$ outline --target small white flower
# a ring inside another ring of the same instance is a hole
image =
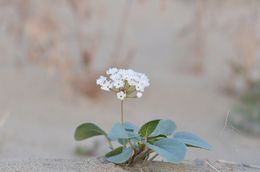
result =
[[[142,97],[143,93],[141,92],[137,92],[137,97],[140,98]]]
[[[122,91],[121,91],[117,93],[117,98],[121,100],[124,100],[126,96],[126,94]]]
[[[134,91],[136,91],[136,95],[139,99],[142,95],[144,91],[144,89],[150,85],[148,77],[144,74],[136,72],[131,69],[123,69],[111,68],[106,71],[108,78],[101,76],[97,79],[96,83],[100,86],[102,90],[108,91],[112,90],[112,91],[117,93],[117,97],[121,100],[125,99],[128,96],[126,92],[130,85],[135,90],[127,93],[131,94]]]
[[[125,83],[123,81],[119,80],[117,82],[116,80],[113,84],[114,87],[118,89],[119,88],[123,88]]]
[[[111,82],[106,80],[101,84],[101,89],[105,91],[110,91],[110,90],[112,87]]]
[[[110,75],[110,79],[114,81],[117,81],[121,79],[121,75],[118,73],[114,73],[116,74]]]
[[[116,73],[117,71],[118,73],[118,69],[116,68],[111,68],[109,69],[108,69],[106,73],[108,74],[106,75],[112,75]]]
[[[135,86],[137,91],[145,92],[144,91],[144,86],[142,84],[138,84]]]
[[[107,87],[109,86],[104,85],[100,87],[102,88],[101,89],[105,91],[109,91],[111,90]]]
[[[98,85],[102,85],[107,79],[106,77],[102,76],[100,76],[96,81],[97,86]]]

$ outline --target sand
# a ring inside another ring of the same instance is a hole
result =
[[[11,161],[0,161],[1,171],[6,172],[11,172],[15,171],[24,172],[33,172],[35,171],[52,172],[64,171],[69,172],[94,172],[92,171],[101,172],[161,172],[196,172],[214,172],[218,171],[225,172],[233,172],[231,171],[239,172],[248,171],[252,172],[256,172],[260,171],[260,169],[255,168],[241,165],[237,165],[217,162],[212,164],[209,164],[203,161],[193,161],[195,162],[187,161],[178,165],[167,163],[159,162],[155,162],[143,164],[138,164],[132,167],[122,167],[109,163],[102,159],[97,159],[94,158],[90,159],[84,159],[79,160],[65,159],[42,159]]]

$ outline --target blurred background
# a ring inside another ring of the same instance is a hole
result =
[[[106,130],[110,129],[114,122],[119,121],[120,103],[113,94],[102,92],[95,84],[95,79],[110,67],[130,68],[147,74],[151,81],[151,85],[146,91],[142,99],[127,101],[125,107],[126,120],[140,125],[149,120],[157,118],[167,118],[176,121],[179,130],[185,130],[195,132],[214,146],[211,152],[193,149],[188,150],[187,159],[201,159],[234,161],[240,163],[260,164],[260,50],[260,0],[112,0],[0,0],[0,160],[39,158],[82,158],[101,155],[108,149],[103,138],[99,137],[79,143],[74,141],[73,134],[76,127],[83,122],[94,122]]]

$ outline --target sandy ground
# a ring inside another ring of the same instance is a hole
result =
[[[260,139],[250,137],[227,129],[223,131],[226,115],[230,110],[235,100],[224,93],[221,89],[225,81],[227,67],[226,63],[228,58],[234,56],[232,49],[226,45],[225,36],[213,31],[208,37],[207,43],[209,44],[208,56],[205,62],[205,74],[196,77],[187,72],[180,72],[180,68],[189,66],[192,54],[187,53],[192,49],[186,48],[189,38],[182,40],[174,36],[181,27],[189,23],[192,13],[188,10],[191,6],[187,6],[176,0],[177,6],[173,6],[166,13],[159,13],[155,1],[153,5],[146,7],[147,11],[142,11],[143,7],[135,6],[131,18],[126,35],[127,46],[133,46],[138,47],[136,57],[130,67],[146,74],[151,78],[151,86],[145,93],[143,98],[135,101],[129,100],[125,106],[127,120],[140,125],[149,120],[156,118],[169,118],[175,120],[179,129],[195,132],[213,145],[213,151],[195,150],[190,150],[186,159],[205,159],[216,160],[221,159],[252,164],[260,164]],[[114,95],[101,93],[99,100],[93,100],[82,97],[73,91],[66,82],[62,81],[58,76],[50,77],[46,69],[26,62],[20,66],[16,66],[13,59],[14,53],[3,53],[1,57],[0,74],[0,115],[10,114],[0,130],[0,160],[39,158],[81,158],[74,153],[76,145],[90,145],[94,140],[81,143],[76,143],[73,139],[73,132],[78,124],[89,121],[97,123],[107,130],[112,126],[114,122],[119,120],[119,104]],[[106,56],[111,49],[111,40],[115,35],[114,31],[117,26],[112,23],[118,20],[120,10],[114,10],[114,6],[106,4],[111,11],[102,25],[104,30],[104,39],[95,63],[95,67],[100,67],[107,61]],[[239,8],[231,15],[227,15],[232,4],[227,4],[219,17],[223,20],[233,19],[241,13],[248,15],[250,8]],[[102,151],[109,149],[102,144],[101,149],[97,152],[97,156],[102,155]],[[175,15],[185,11],[185,15]],[[105,141],[100,137],[99,141]],[[238,7],[243,7],[243,3]],[[96,27],[101,27],[97,23]],[[90,29],[95,30],[95,27]]]
[[[24,172],[35,172],[33,171],[54,172],[60,171],[69,172],[77,172],[81,171],[88,172],[105,172],[103,171],[110,172],[166,172],[164,171],[171,172],[191,172],[189,171],[198,172],[205,172],[203,171],[211,172],[215,172],[216,169],[222,172],[229,172],[233,171],[240,172],[248,171],[253,172],[259,172],[260,170],[256,168],[239,165],[230,164],[218,162],[212,163],[214,164],[209,164],[205,161],[185,161],[184,163],[176,165],[174,164],[162,162],[155,162],[143,164],[138,164],[133,167],[121,167],[114,164],[108,162],[103,159],[88,158],[86,159],[82,159],[78,160],[72,159],[42,159],[10,161],[0,161],[1,170],[5,172],[11,172],[15,171]]]

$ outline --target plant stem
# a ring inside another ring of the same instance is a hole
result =
[[[134,150],[135,148],[130,139],[128,139],[129,144]]]
[[[159,154],[155,154],[154,156],[149,159],[149,161],[153,161],[158,155]]]
[[[132,163],[135,163],[143,159],[147,154],[151,153],[151,149],[147,148],[141,152],[137,155],[134,157],[136,158],[134,158]]]
[[[123,99],[121,102],[121,122],[122,126],[124,123],[124,119],[123,106]]]
[[[112,151],[114,149],[112,144],[108,137],[106,135],[105,137],[108,142],[109,146],[109,147]]]

